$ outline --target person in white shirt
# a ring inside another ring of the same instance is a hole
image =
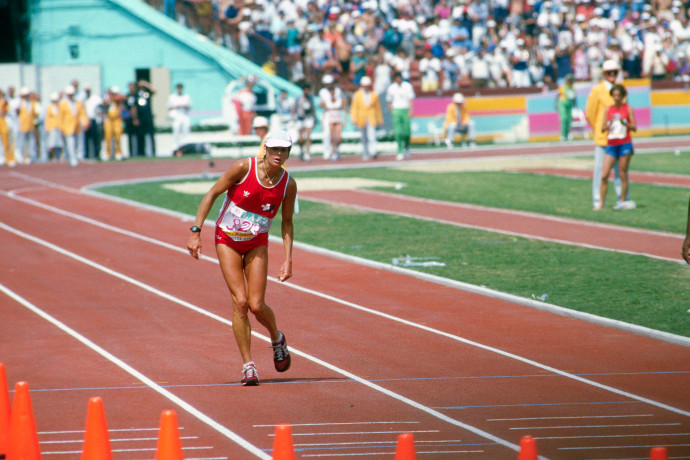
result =
[[[389,109],[392,113],[394,130],[398,153],[395,159],[400,160],[409,158],[410,154],[410,140],[411,136],[410,127],[410,114],[412,107],[412,103],[415,98],[415,94],[414,89],[410,83],[403,80],[402,75],[397,71],[393,78],[393,82],[388,89],[386,98],[388,103]]]
[[[84,85],[85,100],[83,101],[87,117],[90,121],[88,129],[85,132],[85,140],[86,158],[95,159],[99,159],[100,155],[101,145],[103,137],[102,130],[103,132],[103,99],[100,95],[92,93],[92,88],[88,85]]]
[[[168,99],[167,107],[169,111],[169,115],[172,121],[172,127],[174,146],[174,155],[180,155],[185,139],[190,134],[191,124],[189,114],[192,104],[191,97],[187,94],[183,94],[183,84],[179,83],[176,86],[176,93],[171,94]]]
[[[335,86],[335,80],[332,74],[327,74],[322,77],[322,82],[325,86],[318,92],[320,106],[323,110],[323,119],[322,123],[323,137],[324,159],[336,161],[339,159],[339,147],[341,140],[341,136],[343,123],[342,112],[345,107],[345,97],[340,88]]]
[[[421,81],[421,88],[423,92],[428,92],[435,91],[439,89],[440,74],[442,70],[442,66],[440,60],[434,56],[431,50],[426,50],[425,57],[420,60],[419,65],[419,70],[422,74]]]

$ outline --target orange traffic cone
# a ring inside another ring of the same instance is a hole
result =
[[[11,408],[9,394],[9,389],[8,389],[4,364],[0,362],[0,458],[4,458],[8,452],[9,444],[9,435],[11,416]]]
[[[416,453],[414,443],[414,439],[412,433],[403,433],[398,436],[398,440],[395,457],[395,460],[416,460]]]
[[[103,401],[100,397],[94,397],[89,400],[87,412],[86,427],[81,458],[83,460],[112,460],[112,455]]]
[[[650,458],[650,460],[668,460],[667,451],[665,447],[655,447],[651,449]]]
[[[41,456],[29,390],[29,386],[27,382],[18,382],[15,386],[15,391],[11,416],[10,427],[10,439],[8,451],[6,457],[7,460],[40,460]]]
[[[157,444],[156,460],[183,460],[183,456],[176,413],[174,410],[166,410],[162,412],[160,423],[159,434]]]
[[[294,451],[290,425],[280,425],[276,427],[272,456],[273,460],[294,460],[296,459]]]
[[[524,436],[520,442],[520,451],[518,456],[518,460],[537,460],[538,458],[536,442],[531,436]]]

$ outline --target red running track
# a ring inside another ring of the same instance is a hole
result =
[[[293,349],[293,368],[284,375],[272,370],[270,348],[258,337],[253,343],[263,385],[247,389],[237,385],[241,364],[229,329],[230,301],[216,264],[208,231],[203,236],[207,258],[194,262],[184,249],[189,223],[180,217],[88,196],[77,189],[86,183],[135,177],[200,172],[201,162],[159,162],[142,169],[142,164],[81,165],[74,170],[61,165],[39,165],[0,173],[0,232],[3,241],[0,263],[0,343],[10,385],[19,380],[29,381],[43,455],[47,459],[75,458],[81,446],[88,398],[97,395],[104,399],[116,459],[152,458],[160,411],[169,408],[177,409],[186,458],[268,458],[275,424],[290,422],[299,458],[393,458],[397,433],[414,432],[419,458],[513,459],[521,435],[536,436],[541,456],[557,459],[606,458],[648,458],[650,446],[667,445],[670,457],[690,457],[689,348],[543,311],[299,248],[295,250],[295,276],[289,284],[269,283],[267,296]],[[280,244],[270,244],[270,275],[276,274],[282,259]]]

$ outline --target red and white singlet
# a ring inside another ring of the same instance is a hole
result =
[[[216,223],[216,243],[227,244],[227,239],[237,242],[251,242],[251,248],[267,244],[270,227],[284,199],[289,179],[289,175],[286,170],[282,169],[282,175],[275,185],[268,187],[261,184],[258,177],[258,161],[263,161],[256,158],[250,158],[250,167],[246,176],[239,182],[229,188]]]

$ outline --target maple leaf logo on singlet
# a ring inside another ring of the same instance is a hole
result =
[[[243,193],[244,193],[244,197],[248,197],[250,194],[250,192],[245,190]]]
[[[261,207],[263,211],[267,212],[271,210],[272,209],[272,205],[270,204],[262,204]]]

